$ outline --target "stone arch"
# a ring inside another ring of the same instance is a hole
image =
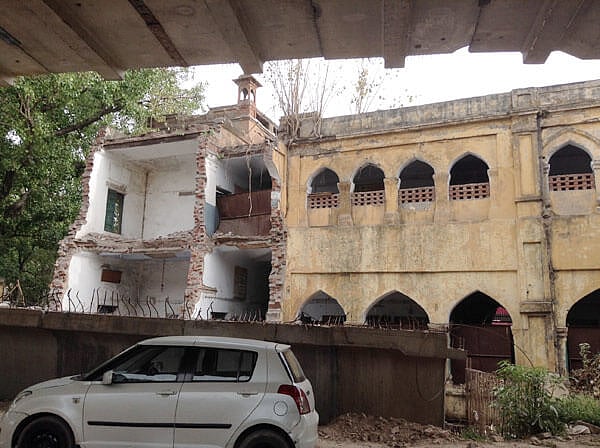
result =
[[[587,150],[576,145],[568,144],[554,151],[548,160],[547,165],[548,179],[548,186],[550,191],[587,190],[591,190],[595,188],[595,183],[591,157]]]
[[[322,324],[320,323],[335,324],[343,324],[346,319],[346,313],[343,308],[336,299],[323,291],[319,290],[308,297],[298,311],[297,320],[305,323]]]
[[[451,341],[452,347],[463,348],[467,351],[467,356],[472,368],[484,371],[493,371],[497,369],[497,363],[502,360],[514,361],[514,346],[512,332],[512,319],[508,311],[500,302],[480,291],[475,291],[458,302],[451,311],[449,320]],[[464,360],[452,360],[451,365],[451,371],[454,382],[460,384],[464,382],[466,364]]]
[[[399,192],[398,199],[400,204],[422,203],[434,201],[435,197],[434,170],[432,166],[425,162],[417,159],[415,159],[404,166],[399,173],[399,180],[398,184]]]
[[[480,157],[471,153],[467,153],[462,156],[452,164],[449,173],[449,200],[480,199],[486,198],[490,196],[490,184],[488,172],[489,168],[488,164]]]
[[[365,314],[365,324],[369,326],[380,326],[409,329],[427,329],[430,321],[429,317],[425,309],[414,300],[408,296],[398,291],[392,291],[385,294],[373,302],[367,310]]]
[[[433,177],[435,173],[434,168],[428,163],[419,159],[414,159],[400,168],[399,175],[398,174],[400,188],[411,188],[429,186],[433,186],[434,182]]]
[[[326,192],[331,193],[339,193],[338,185],[339,181],[339,177],[335,171],[327,167],[322,167],[310,176],[307,182],[307,190],[308,194],[317,193],[322,193]]]
[[[579,347],[580,343],[589,343],[592,353],[600,353],[600,289],[596,289],[583,297],[570,307],[566,317],[566,324],[568,329],[567,338],[567,356],[569,370],[580,368],[582,364]]]
[[[385,172],[377,163],[369,162],[360,166],[355,172],[352,177],[352,191],[356,192],[375,191],[384,190],[384,186]]]
[[[600,160],[600,139],[584,131],[576,129],[564,129],[545,139],[543,143],[542,156],[546,162],[557,150],[569,145],[578,147],[586,151],[593,160]]]

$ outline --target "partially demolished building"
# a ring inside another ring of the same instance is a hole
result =
[[[255,78],[238,78],[239,98],[236,106],[213,109],[206,115],[164,124],[162,130],[130,139],[101,136],[86,169],[84,204],[78,221],[62,244],[53,285],[64,297],[63,306],[108,313],[137,311],[163,316],[262,319],[334,324],[346,323],[408,329],[449,328],[453,345],[467,348],[473,367],[493,371],[501,358],[544,366],[563,372],[579,363],[577,343],[588,342],[600,349],[600,81],[531,89],[422,106],[323,119],[317,132],[306,115],[297,134],[285,143],[276,137],[274,125],[255,109]],[[454,378],[460,382],[461,366],[453,366]]]
[[[277,166],[281,158],[277,150],[273,123],[256,109],[256,88],[260,86],[252,76],[238,78],[238,103],[234,106],[214,108],[204,115],[184,118],[170,117],[153,132],[138,137],[117,137],[103,132],[89,157],[84,177],[84,199],[80,215],[67,237],[61,244],[52,287],[63,297],[62,309],[118,314],[170,317],[248,319],[278,319],[282,289],[281,265],[284,261],[285,241],[279,208],[280,179]]]

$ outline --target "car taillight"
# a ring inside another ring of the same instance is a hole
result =
[[[298,387],[293,385],[280,385],[277,393],[287,395],[293,398],[296,405],[300,414],[305,414],[310,412],[310,405],[307,397],[304,391]]]

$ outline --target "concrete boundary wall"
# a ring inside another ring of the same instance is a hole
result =
[[[140,340],[161,335],[207,335],[241,337],[268,340],[291,344],[315,390],[316,400],[322,424],[345,412],[362,412],[375,415],[401,417],[411,421],[441,425],[444,417],[444,389],[446,357],[463,358],[465,353],[447,348],[446,334],[395,330],[382,330],[357,327],[315,327],[302,325],[180,320],[76,314],[7,309],[0,310],[0,399],[10,399],[20,390],[31,384],[51,378],[84,372]]]

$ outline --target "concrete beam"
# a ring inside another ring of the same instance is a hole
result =
[[[245,74],[258,73],[262,73],[263,62],[254,46],[256,39],[250,35],[250,25],[244,16],[243,10],[237,0],[204,0],[212,16],[221,32],[223,38],[231,49],[232,53],[236,55],[237,59]]]
[[[383,55],[385,63],[385,68],[403,68],[411,40],[411,25],[412,7],[411,0],[383,0],[382,10],[383,34]]]
[[[573,22],[584,6],[589,0],[570,0],[565,2],[564,0],[546,0],[541,2],[534,22],[522,46],[523,62],[533,64],[544,63],[552,51],[559,47],[565,35]]]
[[[80,23],[72,12],[70,7],[62,1],[58,0],[43,0],[43,2],[32,2],[39,14],[43,14],[48,24],[52,25],[52,28],[76,54],[86,61],[89,65],[88,69],[96,71],[106,79],[121,80],[124,71],[112,56],[110,52],[105,49],[95,35],[87,30],[84,24]]]
[[[136,10],[146,25],[177,66],[187,66],[189,65],[177,48],[157,18],[143,0],[129,0],[130,5]]]

